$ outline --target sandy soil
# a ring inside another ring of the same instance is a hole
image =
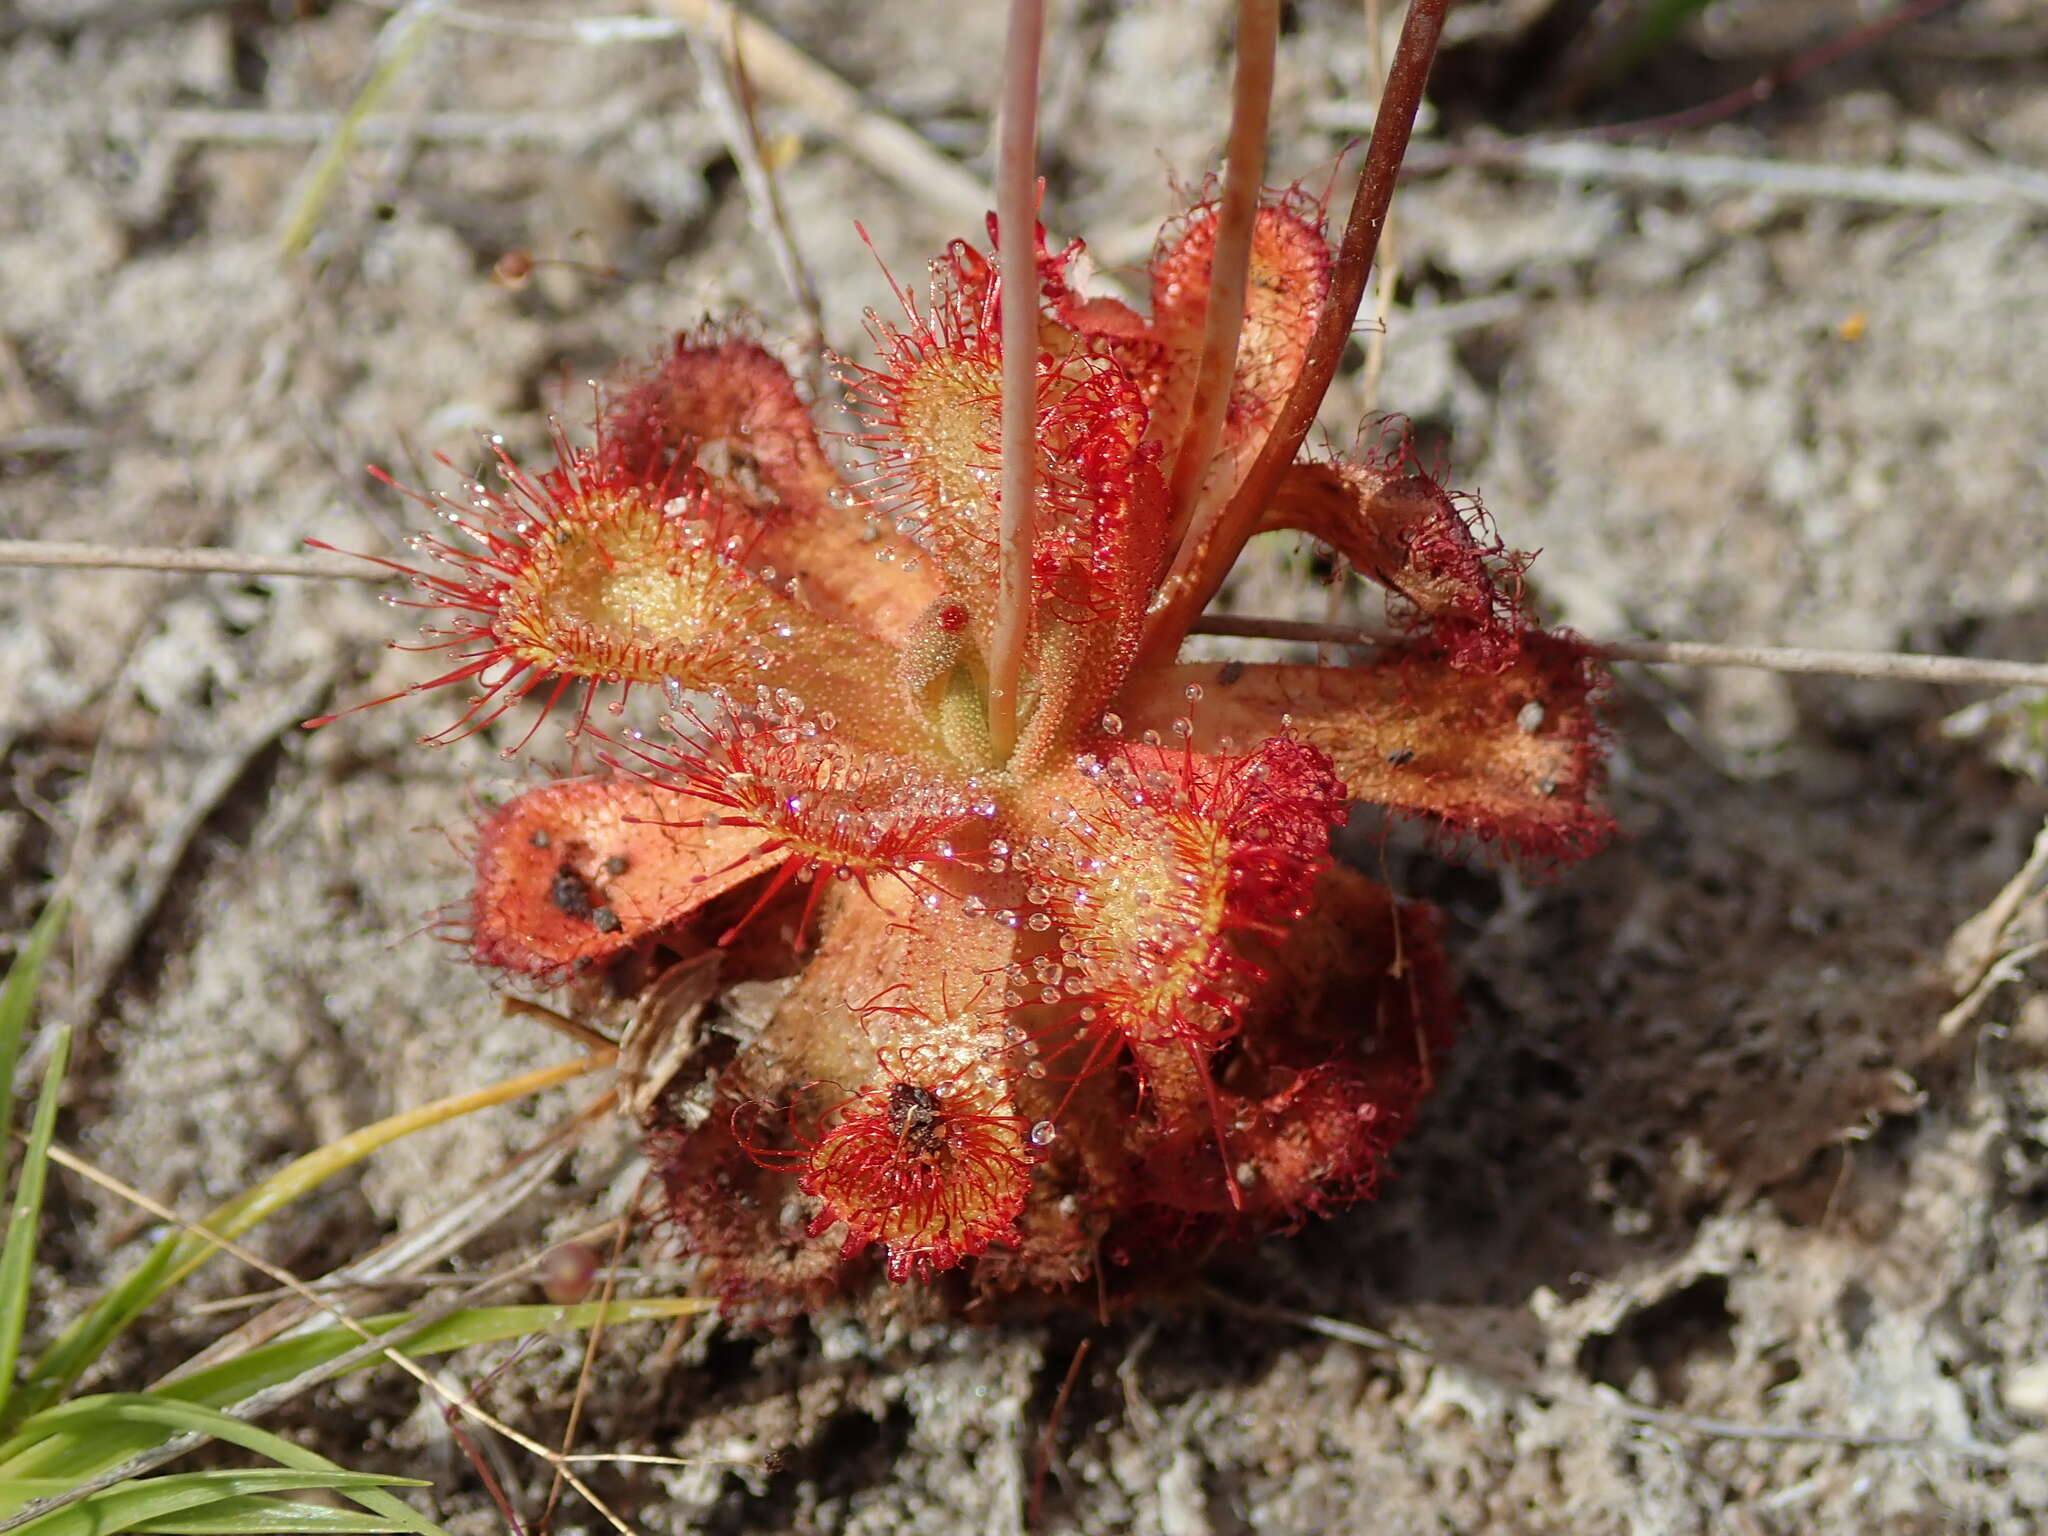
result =
[[[2019,867],[2048,802],[1987,740],[1943,736],[1968,691],[1639,671],[1619,679],[1612,799],[1626,836],[1552,885],[1393,852],[1397,882],[1450,911],[1471,1015],[1455,1065],[1384,1198],[1215,1272],[1223,1296],[1361,1323],[1412,1344],[1394,1352],[1211,1306],[1117,1322],[974,1329],[821,1319],[782,1338],[703,1330],[670,1358],[646,1331],[617,1332],[602,1351],[581,1443],[694,1458],[692,1468],[593,1471],[646,1531],[1014,1531],[1043,1469],[1037,1530],[1140,1533],[2026,1531],[2048,1514],[2048,996],[2021,980],[1944,1046],[1944,946]],[[538,452],[550,407],[583,413],[582,381],[706,314],[750,309],[769,338],[799,331],[679,40],[592,44],[444,26],[397,76],[379,136],[346,158],[307,258],[281,260],[275,232],[317,152],[302,114],[338,111],[366,80],[385,14],[372,8],[16,0],[0,31],[0,535],[289,552],[305,537],[386,548],[415,518],[363,465],[423,480],[491,432]],[[1680,146],[1723,155],[2033,178],[1992,200],[1929,206],[1457,170],[1413,179],[1398,210],[1404,281],[1380,401],[1409,413],[1537,566],[1546,611],[1588,632],[2035,655],[2047,630],[2048,43],[2030,0],[1979,1]],[[421,674],[378,648],[393,619],[359,586],[27,571],[0,576],[0,836],[6,928],[23,929],[67,859],[86,863],[55,1011],[89,1030],[65,1131],[90,1156],[195,1214],[292,1155],[377,1115],[558,1057],[564,1048],[416,930],[461,888],[460,828],[476,796],[522,780],[484,743],[418,751],[443,702],[377,710],[309,737],[295,721]],[[1049,61],[1049,218],[1125,262],[1219,149],[1231,8],[1217,0],[1059,6]],[[1437,133],[1557,126],[1701,101],[1863,14],[1853,3],[1724,4],[1620,89],[1559,106],[1534,3],[1463,7],[1439,91]],[[982,176],[1001,8],[775,2],[756,13]],[[888,293],[853,221],[900,277],[968,228],[771,101],[796,240],[817,274],[833,346],[858,354],[860,310]],[[563,1099],[411,1142],[265,1231],[266,1252],[311,1274],[438,1208],[564,1111]],[[277,1422],[341,1460],[434,1477],[433,1510],[459,1532],[503,1527],[435,1407],[393,1374],[341,1387]],[[1304,0],[1284,44],[1273,173],[1318,184],[1361,116],[1365,37],[1356,6]],[[617,1135],[595,1137],[542,1196],[471,1250],[470,1263],[521,1253],[620,1207],[634,1174]],[[42,1284],[50,1328],[144,1235],[133,1213],[67,1183]],[[561,1432],[579,1351],[567,1342],[460,1364],[494,1409],[546,1441]],[[1322,615],[1300,550],[1265,551],[1234,599],[1250,610]],[[221,1325],[156,1318],[106,1381],[140,1383]],[[1344,442],[1367,406],[1355,372],[1333,393],[1325,424]],[[491,279],[511,249],[553,260],[516,292]],[[547,1478],[514,1454],[499,1471],[529,1513]],[[1699,1418],[1818,1431],[1806,1439],[1704,1431]]]

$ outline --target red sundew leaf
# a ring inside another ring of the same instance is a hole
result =
[[[1021,853],[1021,862],[1051,923],[1064,937],[1089,1035],[1131,1046],[1212,1045],[1230,1035],[1263,974],[1238,943],[1244,933],[1279,937],[1304,912],[1334,826],[1343,820],[1343,793],[1323,753],[1278,735],[1245,756],[1219,757],[1141,747],[1114,750],[1046,783],[1041,818]]]
[[[1599,789],[1603,734],[1595,711],[1603,675],[1584,644],[1573,637],[1530,630],[1513,665],[1493,674],[1460,670],[1431,649],[1387,649],[1367,665],[1349,669],[1231,663],[1182,665],[1143,675],[1117,701],[1128,730],[1165,732],[1190,719],[1197,751],[1259,739],[1286,725],[1329,753],[1352,799],[1426,817],[1452,833],[1502,843],[1511,853],[1537,863],[1572,861],[1594,852],[1612,834],[1612,821],[1593,799]],[[1199,703],[1189,705],[1189,687],[1199,688]]]
[[[904,295],[904,325],[870,321],[880,361],[848,378],[866,427],[858,438],[875,456],[862,490],[875,505],[914,524],[914,538],[939,561],[948,586],[982,617],[992,604],[999,528],[1001,341],[994,317],[1000,286],[986,258],[956,242],[952,257],[936,267],[932,296],[922,308]],[[1090,354],[1049,314],[1042,328],[1037,390],[1040,501],[1032,559],[1036,609],[1046,620],[1072,624],[1110,623],[1135,635],[1144,602],[1163,562],[1164,504],[1157,445],[1146,444],[1148,414],[1140,390],[1115,360]],[[1046,258],[1048,309],[1057,308],[1057,258]]]
[[[917,760],[864,749],[810,717],[718,716],[708,720],[686,709],[687,729],[676,729],[672,743],[634,742],[606,755],[605,762],[657,787],[681,791],[684,802],[702,806],[717,826],[753,828],[772,846],[824,877],[865,883],[871,876],[890,875],[925,888],[958,861],[974,862],[985,843],[996,803],[970,780]]]
[[[1012,1240],[1040,1157],[1000,1059],[1008,1050],[1002,976],[1015,936],[991,915],[968,921],[951,905],[885,887],[871,900],[837,887],[817,954],[750,1051],[737,1060],[720,1088],[731,1108],[688,1135],[658,1138],[649,1148],[688,1244],[706,1268],[704,1284],[729,1295],[774,1287],[785,1262],[796,1262],[810,1275],[821,1239],[845,1261],[878,1244],[890,1279],[929,1276]],[[687,1170],[713,1168],[755,1208],[789,1209],[801,1194],[817,1202],[805,1228],[756,1253],[732,1241],[735,1217],[691,1182]],[[722,1148],[743,1151],[757,1171],[742,1175]]]
[[[754,1156],[734,1133],[735,1120],[748,1121],[757,1107],[725,1093],[714,1102],[707,1117],[687,1127],[664,1106],[644,1143],[644,1151],[661,1192],[661,1213],[697,1267],[696,1287],[719,1297],[724,1309],[762,1322],[799,1315],[825,1305],[846,1283],[839,1245],[810,1237],[789,1173]]]
[[[1321,203],[1298,188],[1269,194],[1254,223],[1245,316],[1224,432],[1224,450],[1240,469],[1256,455],[1305,360],[1308,343],[1329,282],[1330,257]],[[1193,361],[1202,348],[1218,205],[1205,201],[1164,231],[1152,264],[1153,332],[1164,349],[1163,373],[1153,376],[1155,429],[1177,442],[1191,404],[1196,369]],[[1210,489],[1210,500],[1226,497],[1235,486],[1236,474]]]
[[[858,488],[867,504],[936,558],[949,578],[948,589],[979,605],[990,599],[998,527],[994,495],[1000,472],[1001,356],[993,284],[982,299],[963,295],[953,269],[937,263],[929,299],[923,308],[899,289],[904,316],[901,327],[869,314],[869,330],[878,354],[876,367],[855,367],[843,376],[864,428],[853,439],[873,455]]]
[[[1332,462],[1297,464],[1284,471],[1259,531],[1297,530],[1341,552],[1359,572],[1403,599],[1412,628],[1439,647],[1450,665],[1461,670],[1497,671],[1513,663],[1521,643],[1520,581],[1525,559],[1507,554],[1475,500],[1454,497],[1418,468],[1405,432],[1393,452],[1360,463]]]
[[[1034,1158],[1025,1121],[1008,1109],[1005,1095],[979,1076],[938,1071],[906,1062],[885,1067],[882,1079],[834,1109],[799,1182],[804,1192],[822,1203],[811,1230],[816,1235],[844,1225],[844,1258],[878,1243],[884,1250],[887,1276],[897,1282],[944,1271],[996,1244],[1013,1244],[1017,1238],[1015,1223],[1030,1190]]]
[[[1182,1216],[1205,1215],[1258,1231],[1297,1225],[1311,1213],[1373,1193],[1384,1156],[1405,1134],[1434,1080],[1435,1062],[1448,1046],[1459,1008],[1430,908],[1403,902],[1354,871],[1336,865],[1323,872],[1311,911],[1263,961],[1269,974],[1249,1012],[1232,1059],[1215,1086],[1231,1167],[1241,1173],[1237,1202],[1208,1138],[1207,1110],[1195,1086],[1156,1077],[1150,1120],[1159,1129],[1142,1151],[1151,1199]]]
[[[563,458],[551,471],[529,474],[499,450],[507,488],[498,492],[472,481],[467,503],[407,493],[446,514],[463,543],[420,535],[412,544],[451,574],[435,574],[378,558],[372,562],[410,577],[414,595],[394,601],[433,616],[414,649],[441,654],[456,665],[405,693],[467,683],[472,692],[456,723],[424,740],[438,745],[482,730],[531,694],[543,701],[522,747],[558,701],[580,696],[569,738],[582,735],[598,694],[616,689],[608,711],[621,714],[634,687],[666,687],[759,693],[768,682],[866,740],[884,739],[911,751],[925,744],[922,723],[908,717],[901,700],[872,686],[894,659],[887,642],[864,629],[834,624],[747,565],[754,520],[699,481],[681,491],[628,473],[609,454],[603,436],[595,452],[571,449],[557,437]],[[358,710],[406,696],[395,694],[354,706]]]
[[[1150,320],[1114,296],[1083,296],[1073,285],[1072,273],[1086,261],[1086,242],[1074,238],[1056,252],[1049,249],[1043,224],[1036,226],[1036,263],[1042,301],[1040,346],[1062,358],[1076,351],[1119,359],[1133,380],[1154,378],[1163,364],[1165,350],[1155,335]],[[998,295],[996,265],[992,258],[961,240],[950,243],[944,265],[947,288],[961,305],[993,316]],[[999,244],[999,222],[992,213],[987,223],[991,250]]]
[[[936,589],[914,550],[874,522],[859,506],[820,444],[815,425],[784,365],[755,342],[709,329],[677,336],[669,353],[626,384],[604,407],[600,436],[609,462],[654,480],[683,485],[694,477],[759,520],[747,556],[750,566],[797,579],[803,599],[827,618],[895,639],[930,601]]]
[[[1034,544],[1032,667],[1040,695],[1018,751],[1016,766],[1027,773],[1066,749],[1120,686],[1136,650],[1150,593],[1164,560],[1167,497],[1158,444],[1145,441],[1146,413],[1135,386],[1107,359],[1075,357],[1067,361],[1055,399],[1042,419],[1043,488]]]
[[[576,781],[532,789],[493,813],[480,827],[470,945],[476,963],[552,980],[613,957],[661,933],[709,901],[779,864],[787,853],[761,850],[765,836],[753,828],[681,827],[665,823],[700,819],[715,808],[687,796],[633,781]]]
[[[601,689],[629,690],[677,677],[697,687],[750,680],[781,630],[812,617],[742,568],[729,552],[741,544],[726,503],[695,492],[678,506],[665,490],[606,463],[602,454],[572,449],[557,432],[558,465],[545,473],[528,473],[499,448],[496,455],[507,486],[498,492],[472,480],[467,501],[404,493],[446,516],[462,542],[417,535],[411,545],[448,572],[442,575],[373,556],[372,562],[409,577],[414,596],[393,601],[433,616],[413,650],[441,653],[455,667],[407,692],[466,683],[475,690],[458,721],[425,741],[438,745],[479,731],[538,690],[545,715],[566,693],[583,695],[572,736],[581,730]],[[405,696],[401,693],[354,706],[358,710]]]
[[[861,1071],[839,1075],[840,1091],[808,1137],[798,1187],[821,1203],[810,1230],[815,1236],[842,1227],[844,1257],[878,1245],[891,1281],[931,1276],[997,1246],[1010,1246],[1040,1158],[1016,1098],[1025,1077],[1005,1028],[1011,1017],[1005,973],[1016,942],[1015,932],[992,914],[967,919],[947,902],[897,899],[890,936],[876,943],[871,925],[835,932],[826,941],[837,952],[867,956],[844,969],[844,1003],[865,1050],[842,1038]]]
[[[1075,358],[1041,384],[1042,498],[1033,554],[1033,599],[1036,612],[1070,622],[1106,620],[1120,629],[1135,629],[1162,560],[1165,523],[1164,486],[1156,447],[1144,444],[1148,416],[1138,390],[1116,365],[1104,359]]]
[[[993,316],[999,308],[998,267],[993,258],[961,239],[950,241],[945,257],[934,269],[936,275],[943,270],[944,286],[957,305]],[[1073,240],[1056,252],[1049,248],[1048,232],[1042,223],[1034,223],[1035,266],[1043,314],[1061,320],[1078,301],[1069,284],[1068,273],[1085,249],[1082,241]],[[1000,225],[995,213],[988,214],[986,225],[990,252],[1000,248]]]

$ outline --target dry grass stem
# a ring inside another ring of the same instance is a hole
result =
[[[641,1210],[646,1193],[648,1177],[644,1172],[627,1207],[628,1214],[617,1222],[610,1256],[603,1272],[597,1317],[586,1334],[584,1349],[550,1487],[539,1527],[548,1530],[566,1478],[588,1397],[593,1370],[608,1311],[614,1299],[626,1245],[632,1229],[631,1213]]]
[[[988,188],[908,126],[867,106],[853,87],[759,22],[723,0],[662,0],[663,5],[693,28],[732,39],[732,47],[746,58],[749,81],[766,94],[787,102],[874,169],[954,223],[973,228],[995,200]]]
[[[1591,643],[1608,660],[1707,668],[1744,668],[1787,673],[1938,684],[1977,684],[2048,687],[2048,664],[1896,652],[1868,652],[1785,647],[1730,645],[1704,642],[1635,640]],[[1190,632],[1227,637],[1272,639],[1369,647],[1389,643],[1394,636],[1350,625],[1210,613],[1195,624]]]
[[[1635,640],[1595,642],[1601,654],[1611,660],[1702,668],[1745,668],[1790,673],[1929,683],[2048,687],[2048,664],[1898,652],[1866,652],[1790,647],[1750,646],[1688,641]],[[0,566],[146,570],[164,572],[314,579],[389,580],[391,573],[363,567],[363,563],[309,556],[245,556],[230,551],[107,546],[28,540],[0,540]],[[1390,637],[1361,627],[1333,623],[1208,613],[1191,626],[1190,633],[1230,637],[1290,640],[1322,644],[1375,646]]]
[[[1422,175],[1463,166],[1476,166],[1566,182],[1617,183],[1694,193],[1752,195],[1793,200],[1840,200],[1901,207],[2048,207],[2048,172],[2002,164],[1962,172],[1800,162],[1757,157],[1696,153],[1575,138],[1562,138],[1448,146],[1424,146],[1411,154],[1403,174]],[[1332,127],[1356,121],[1357,111],[1347,106],[1322,115]]]
[[[804,379],[813,400],[823,398],[826,389],[824,319],[816,289],[794,241],[775,179],[762,153],[758,126],[749,102],[744,62],[736,29],[720,38],[693,26],[687,35],[704,94],[737,167],[755,230],[768,250],[801,317],[804,330]]]
[[[510,1159],[503,1168],[460,1200],[416,1226],[394,1236],[318,1281],[320,1292],[347,1299],[380,1296],[384,1289],[403,1280],[428,1283],[417,1271],[450,1256],[544,1188],[576,1146],[584,1130],[610,1116],[614,1094],[608,1090],[555,1125],[545,1136]],[[167,1380],[272,1339],[305,1319],[307,1308],[298,1300],[282,1300],[181,1365]]]
[[[390,574],[367,567],[363,561],[334,557],[295,555],[265,556],[228,550],[128,547],[71,542],[30,540],[0,540],[0,568],[21,567],[141,570],[182,574],[217,574],[244,577],[278,577],[307,579],[386,580]]]

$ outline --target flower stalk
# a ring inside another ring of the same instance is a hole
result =
[[[1001,292],[1002,378],[1000,531],[997,606],[989,659],[988,729],[995,760],[1006,761],[1016,746],[1021,673],[1030,620],[1029,580],[1036,521],[1038,302],[1032,275],[1037,211],[1037,104],[1044,23],[1044,0],[1011,0],[1006,51],[998,179],[999,270],[1012,276]]]

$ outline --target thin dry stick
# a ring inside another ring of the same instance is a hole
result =
[[[1706,668],[1745,668],[1795,674],[1835,675],[1862,679],[1948,684],[1987,684],[2011,687],[2048,687],[2048,664],[1896,652],[1872,652],[1716,644],[1703,642],[1638,640],[1588,643],[1603,659]],[[1356,626],[1247,616],[1207,614],[1192,627],[1190,633],[1243,638],[1258,638],[1372,647],[1391,643],[1396,637]]]
[[[824,319],[818,295],[792,238],[776,184],[762,154],[757,125],[746,99],[738,30],[728,33],[723,43],[693,25],[687,34],[706,97],[738,169],[755,232],[766,246],[807,327],[805,379],[813,399],[820,396],[824,387]]]
[[[1569,182],[1615,182],[1709,194],[1734,193],[1803,200],[1839,200],[1934,210],[1962,206],[2048,206],[2048,173],[2006,164],[1959,172],[1787,161],[1765,158],[1680,152],[1649,146],[1617,145],[1572,138],[1553,138],[1448,146],[1418,151],[1404,168],[1404,175],[1422,175],[1454,167],[1474,166]]]
[[[1451,0],[1411,0],[1332,274],[1300,372],[1256,458],[1232,496],[1206,530],[1192,530],[1175,558],[1174,567],[1149,618],[1142,656],[1151,662],[1163,661],[1212,596],[1270,500],[1274,483],[1296,454],[1314,421],[1349,340]]]
[[[559,1452],[560,1456],[539,1523],[540,1530],[549,1531],[565,1480],[565,1473],[581,1423],[596,1358],[608,1314],[616,1292],[625,1246],[632,1228],[632,1214],[640,1210],[650,1175],[644,1171],[627,1206],[627,1214],[618,1221],[609,1264],[605,1270],[597,1313],[586,1335],[583,1355]]]
[[[1749,668],[1774,671],[1928,683],[1969,683],[2008,686],[2048,686],[2048,665],[2013,661],[1907,653],[1887,653],[1729,645],[1700,642],[1639,640],[1600,643],[1595,649],[1609,660],[1720,668]]]
[[[1280,16],[1279,0],[1243,0],[1239,7],[1231,121],[1227,140],[1225,177],[1215,217],[1203,343],[1189,416],[1172,465],[1169,498],[1171,536],[1176,540],[1183,534],[1220,442],[1232,386],[1244,319],[1252,241],[1262,184]]]
[[[1094,1340],[1084,1336],[1075,1350],[1040,1435],[1025,1528],[1029,1530],[1038,1529],[1046,1482],[1051,1469],[1060,1422]]]
[[[1981,1011],[1993,993],[2006,984],[2022,980],[2030,964],[2048,951],[2048,940],[2037,940],[1997,956],[1969,993],[1943,1014],[1936,1027],[1935,1038],[1937,1042],[1946,1042],[1958,1035]]]
[[[26,540],[0,540],[0,567],[56,567],[90,569],[130,569],[162,572],[318,579],[382,580],[390,574],[359,561],[300,555],[264,556],[223,549],[126,547],[73,542]]]
[[[1941,684],[1983,684],[2024,687],[2048,686],[2048,664],[1895,652],[1869,652],[1670,641],[1593,641],[1595,651],[1607,659],[1706,668],[1749,668],[1778,672]],[[393,579],[391,571],[318,557],[247,556],[224,550],[147,548],[0,540],[0,566],[154,570],[166,572],[372,581]],[[1364,646],[1386,644],[1390,637],[1357,626],[1248,616],[1208,614],[1193,623],[1187,633]]]
[[[433,1282],[417,1271],[456,1252],[466,1242],[542,1188],[575,1148],[584,1129],[610,1115],[616,1092],[608,1088],[507,1161],[494,1175],[450,1206],[322,1277],[316,1284],[321,1291],[343,1300],[374,1294],[403,1280],[425,1284]],[[304,1306],[276,1297],[268,1308],[166,1374],[165,1382],[271,1339],[304,1320]]]
[[[361,1359],[380,1354],[466,1416],[540,1458],[555,1462],[555,1453],[450,1390],[399,1348],[404,1338],[472,1304],[478,1291],[498,1287],[520,1270],[516,1268],[440,1305],[421,1310],[400,1329],[378,1335],[289,1271],[275,1265],[239,1243],[186,1218],[132,1186],[55,1144],[48,1151],[53,1162],[115,1194],[159,1221],[173,1224],[283,1285],[363,1339],[358,1348],[274,1388],[254,1395],[226,1411],[239,1418],[251,1418],[286,1399],[275,1395],[290,1387],[294,1392],[346,1370]],[[212,1437],[195,1433],[178,1437],[58,1496],[31,1503],[0,1522],[0,1533],[173,1460]],[[637,1535],[582,1479],[565,1469],[567,1480],[621,1536]]]
[[[1038,294],[1035,260],[1037,100],[1044,27],[1044,0],[1011,0],[1005,55],[998,166],[999,264],[1001,274],[1002,392],[1002,449],[998,589],[989,662],[988,708],[990,737],[996,761],[1006,761],[1016,744],[1018,691],[1030,615],[1030,564],[1035,532],[1037,433]]]
[[[2042,942],[2008,946],[2022,913],[2048,898],[2041,888],[2044,875],[2048,875],[2048,822],[2044,822],[2022,866],[1987,906],[1959,927],[1946,946],[1943,964],[1959,998],[1937,1023],[1936,1040],[1945,1042],[1959,1033],[1980,1011],[1996,988],[2022,975],[2025,965],[2044,951]]]
[[[949,221],[972,228],[994,201],[986,187],[906,125],[867,107],[854,87],[724,0],[662,0],[663,5],[690,25],[719,36],[731,35],[747,57],[750,79],[764,91],[791,104],[878,172],[939,210]]]

